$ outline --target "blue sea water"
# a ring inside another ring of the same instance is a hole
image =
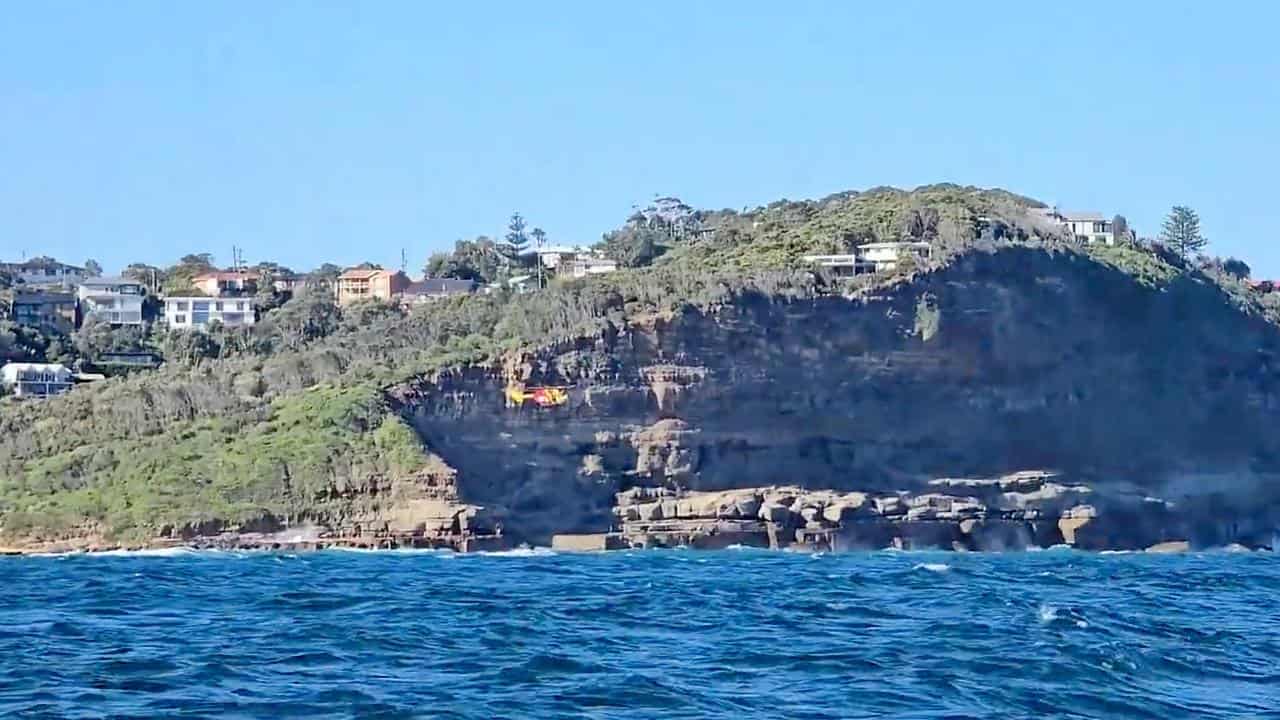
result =
[[[328,552],[305,554],[198,552],[96,556],[0,558],[0,717],[415,718],[653,718],[657,717],[782,718],[1227,718],[1280,716],[1280,557],[1271,554],[1099,555],[1053,551],[1012,554],[877,553],[824,555],[732,550],[721,552],[647,551],[591,555],[525,551],[490,555]]]

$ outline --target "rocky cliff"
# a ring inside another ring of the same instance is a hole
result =
[[[1137,545],[1182,537],[1203,545],[1240,541],[1267,544],[1280,506],[1280,441],[1271,426],[1280,404],[1280,330],[1195,272],[1152,284],[1079,253],[1015,247],[968,254],[947,267],[871,293],[841,294],[837,285],[811,299],[785,301],[747,292],[722,305],[615,322],[597,335],[518,357],[503,367],[475,367],[409,382],[390,389],[393,402],[431,450],[456,470],[463,500],[504,510],[513,537],[545,543],[553,533],[602,531],[617,525],[616,493],[638,486],[683,492],[778,486],[875,494],[927,494],[938,477],[994,477],[1031,468],[1048,468],[1091,492],[1090,512],[1118,523],[1155,518],[1131,538],[1101,544]],[[569,401],[558,407],[509,406],[502,390],[511,381],[568,388]]]

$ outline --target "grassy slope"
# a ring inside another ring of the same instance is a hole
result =
[[[490,362],[509,352],[594,333],[642,314],[672,310],[685,303],[711,307],[751,290],[778,296],[801,296],[820,291],[809,274],[796,271],[800,254],[833,250],[833,239],[852,233],[891,237],[902,213],[914,205],[928,205],[961,224],[983,214],[1016,220],[1030,201],[1002,192],[936,186],[909,193],[893,190],[841,194],[817,202],[779,203],[746,214],[712,213],[709,222],[722,230],[715,237],[673,247],[654,267],[560,286],[528,297],[472,297],[433,305],[403,318],[388,316],[274,356],[237,358],[102,383],[43,404],[0,404],[0,530],[17,538],[95,533],[129,541],[152,537],[163,528],[212,521],[247,522],[266,513],[292,519],[323,514],[326,492],[377,474],[393,476],[413,471],[429,460],[415,434],[388,409],[381,389],[418,374],[461,364]],[[1097,260],[1122,268],[1148,284],[1166,283],[1177,270],[1148,252],[1129,249],[1092,250]]]

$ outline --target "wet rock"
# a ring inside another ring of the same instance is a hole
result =
[[[777,502],[766,502],[759,507],[758,516],[763,521],[781,524],[787,524],[791,523],[792,513],[790,509],[787,505]]]
[[[1170,554],[1190,552],[1191,548],[1190,543],[1184,540],[1178,540],[1176,541],[1167,541],[1156,544],[1146,548],[1146,552],[1151,553]]]
[[[907,511],[907,506],[900,496],[891,496],[877,497],[874,502],[875,511],[880,515],[889,516],[893,516],[904,515]]]
[[[867,499],[865,495],[860,493],[849,493],[833,501],[825,506],[822,511],[823,518],[832,523],[842,525],[854,521],[858,516],[863,515],[867,504]]]

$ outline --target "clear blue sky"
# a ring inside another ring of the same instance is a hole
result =
[[[47,253],[75,263],[95,257],[111,272],[134,260],[166,265],[185,252],[210,252],[223,264],[237,244],[250,262],[271,258],[306,271],[324,261],[397,263],[404,247],[415,270],[430,252],[476,234],[499,234],[510,212],[519,209],[554,242],[591,242],[656,193],[675,194],[698,207],[740,207],[885,184],[907,187],[941,181],[1004,187],[1073,209],[1121,212],[1144,234],[1154,234],[1163,213],[1175,202],[1199,209],[1214,252],[1244,257],[1260,276],[1280,275],[1280,248],[1272,239],[1280,222],[1276,172],[1280,167],[1280,2],[1125,2],[742,2],[546,3],[322,2],[77,2],[7,2],[0,18],[0,258]]]

